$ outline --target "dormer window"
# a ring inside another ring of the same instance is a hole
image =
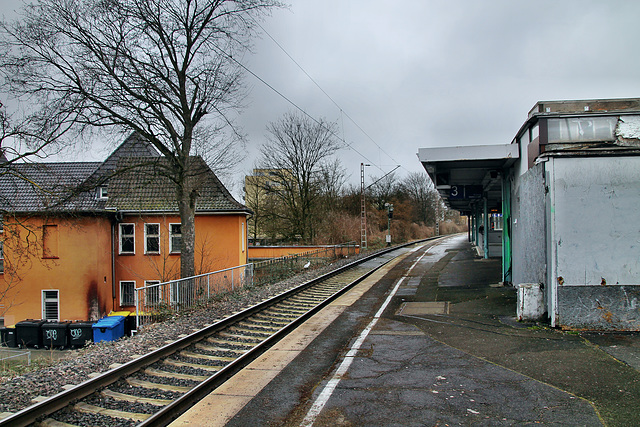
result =
[[[107,186],[101,186],[97,188],[97,199],[100,200],[108,199],[108,190]]]

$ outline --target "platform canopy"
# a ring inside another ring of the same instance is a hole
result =
[[[472,205],[487,197],[488,208],[493,211],[501,212],[502,186],[502,177],[505,170],[511,166],[519,158],[518,144],[505,144],[503,145],[486,145],[422,148],[418,150],[418,157],[448,207],[459,211],[463,214],[469,214],[472,210]]]

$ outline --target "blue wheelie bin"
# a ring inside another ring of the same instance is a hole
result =
[[[125,316],[109,316],[101,319],[92,326],[93,330],[93,340],[96,344],[101,341],[114,341],[124,337],[124,324]]]

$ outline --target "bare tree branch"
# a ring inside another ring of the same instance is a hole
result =
[[[231,113],[237,111],[244,96],[242,69],[232,58],[249,49],[257,18],[265,15],[271,8],[280,6],[277,0],[40,0],[24,7],[18,21],[0,24],[0,70],[2,89],[37,107],[30,118],[35,128],[46,126],[72,138],[96,128],[112,128],[128,132],[135,131],[152,144],[167,158],[164,174],[176,183],[176,197],[179,202],[183,237],[181,275],[186,276],[194,274],[194,218],[197,193],[188,179],[192,155],[215,151],[210,158],[222,170],[238,161],[236,148],[241,132],[234,127]],[[233,136],[229,142],[220,140],[227,128]]]

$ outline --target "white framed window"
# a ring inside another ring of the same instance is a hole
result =
[[[152,286],[157,285],[161,282],[154,280],[152,281],[145,281],[145,305],[156,305],[162,301],[162,286]]]
[[[145,223],[145,254],[160,254],[160,224],[154,223]]]
[[[99,200],[103,200],[108,199],[108,187],[106,186],[99,186],[97,189],[96,194],[96,198]]]
[[[181,233],[181,223],[170,223],[170,253],[181,253],[182,236]]]
[[[59,321],[59,290],[42,290],[42,319],[49,321]]]
[[[135,285],[136,285],[135,281],[120,281],[120,306],[135,306]]]
[[[119,240],[119,254],[135,254],[135,224],[129,223],[120,223],[119,226],[120,237]]]

